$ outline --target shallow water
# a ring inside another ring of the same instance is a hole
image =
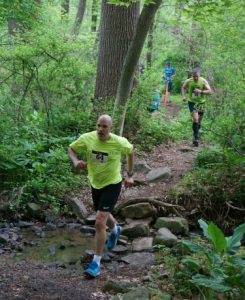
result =
[[[22,232],[23,236],[23,240],[26,244],[23,251],[21,255],[16,258],[18,259],[44,263],[47,262],[55,262],[72,265],[80,262],[81,258],[84,254],[86,250],[90,250],[93,249],[94,239],[92,236],[87,236],[82,233],[78,230],[74,229],[58,229],[54,231],[45,231],[45,237],[41,238],[36,236],[35,233],[30,230],[26,230]]]

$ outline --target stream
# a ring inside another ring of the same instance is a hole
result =
[[[24,243],[23,251],[18,253],[15,257],[16,260],[26,260],[34,262],[47,263],[57,263],[60,265],[79,265],[81,258],[85,253],[85,251],[89,249],[93,249],[94,238],[90,235],[86,235],[78,230],[76,229],[69,229],[67,228],[57,229],[53,231],[45,231],[41,237],[36,235],[31,228],[29,229],[22,229],[21,233],[23,237],[23,245]]]

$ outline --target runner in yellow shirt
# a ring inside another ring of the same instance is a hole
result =
[[[207,80],[200,76],[200,68],[196,68],[192,70],[192,77],[185,81],[182,87],[182,95],[183,101],[186,101],[186,92],[188,92],[188,104],[190,112],[192,116],[192,120],[193,138],[194,136],[193,143],[194,146],[198,147],[199,143],[199,130],[201,126],[201,122],[204,114],[204,109],[207,95],[211,95],[212,93],[211,89]]]
[[[134,182],[133,177],[133,145],[125,138],[111,133],[112,127],[112,118],[108,115],[103,115],[98,118],[96,126],[96,131],[89,132],[81,135],[78,139],[69,146],[68,154],[73,163],[74,167],[80,169],[87,169],[88,173],[88,178],[91,185],[93,203],[96,214],[96,221],[95,225],[96,229],[95,240],[95,254],[91,263],[84,272],[92,277],[97,277],[100,273],[100,263],[105,243],[108,249],[112,250],[116,244],[121,232],[121,228],[113,217],[111,213],[116,203],[120,193],[122,184],[121,167],[121,159],[122,155],[127,155],[127,175],[124,183],[126,188],[130,187]],[[106,225],[112,230],[106,243]],[[86,159],[83,161],[78,158],[79,152],[85,153]]]

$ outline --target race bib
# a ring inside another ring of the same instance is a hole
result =
[[[198,93],[194,93],[193,91],[192,95],[192,99],[199,99],[201,96],[202,95]]]
[[[97,162],[100,163],[107,163],[108,161],[108,153],[101,152],[92,150],[92,160]]]

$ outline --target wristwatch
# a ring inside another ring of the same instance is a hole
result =
[[[135,174],[134,173],[133,171],[128,172],[130,171],[127,171],[127,175],[130,177],[131,177]]]

